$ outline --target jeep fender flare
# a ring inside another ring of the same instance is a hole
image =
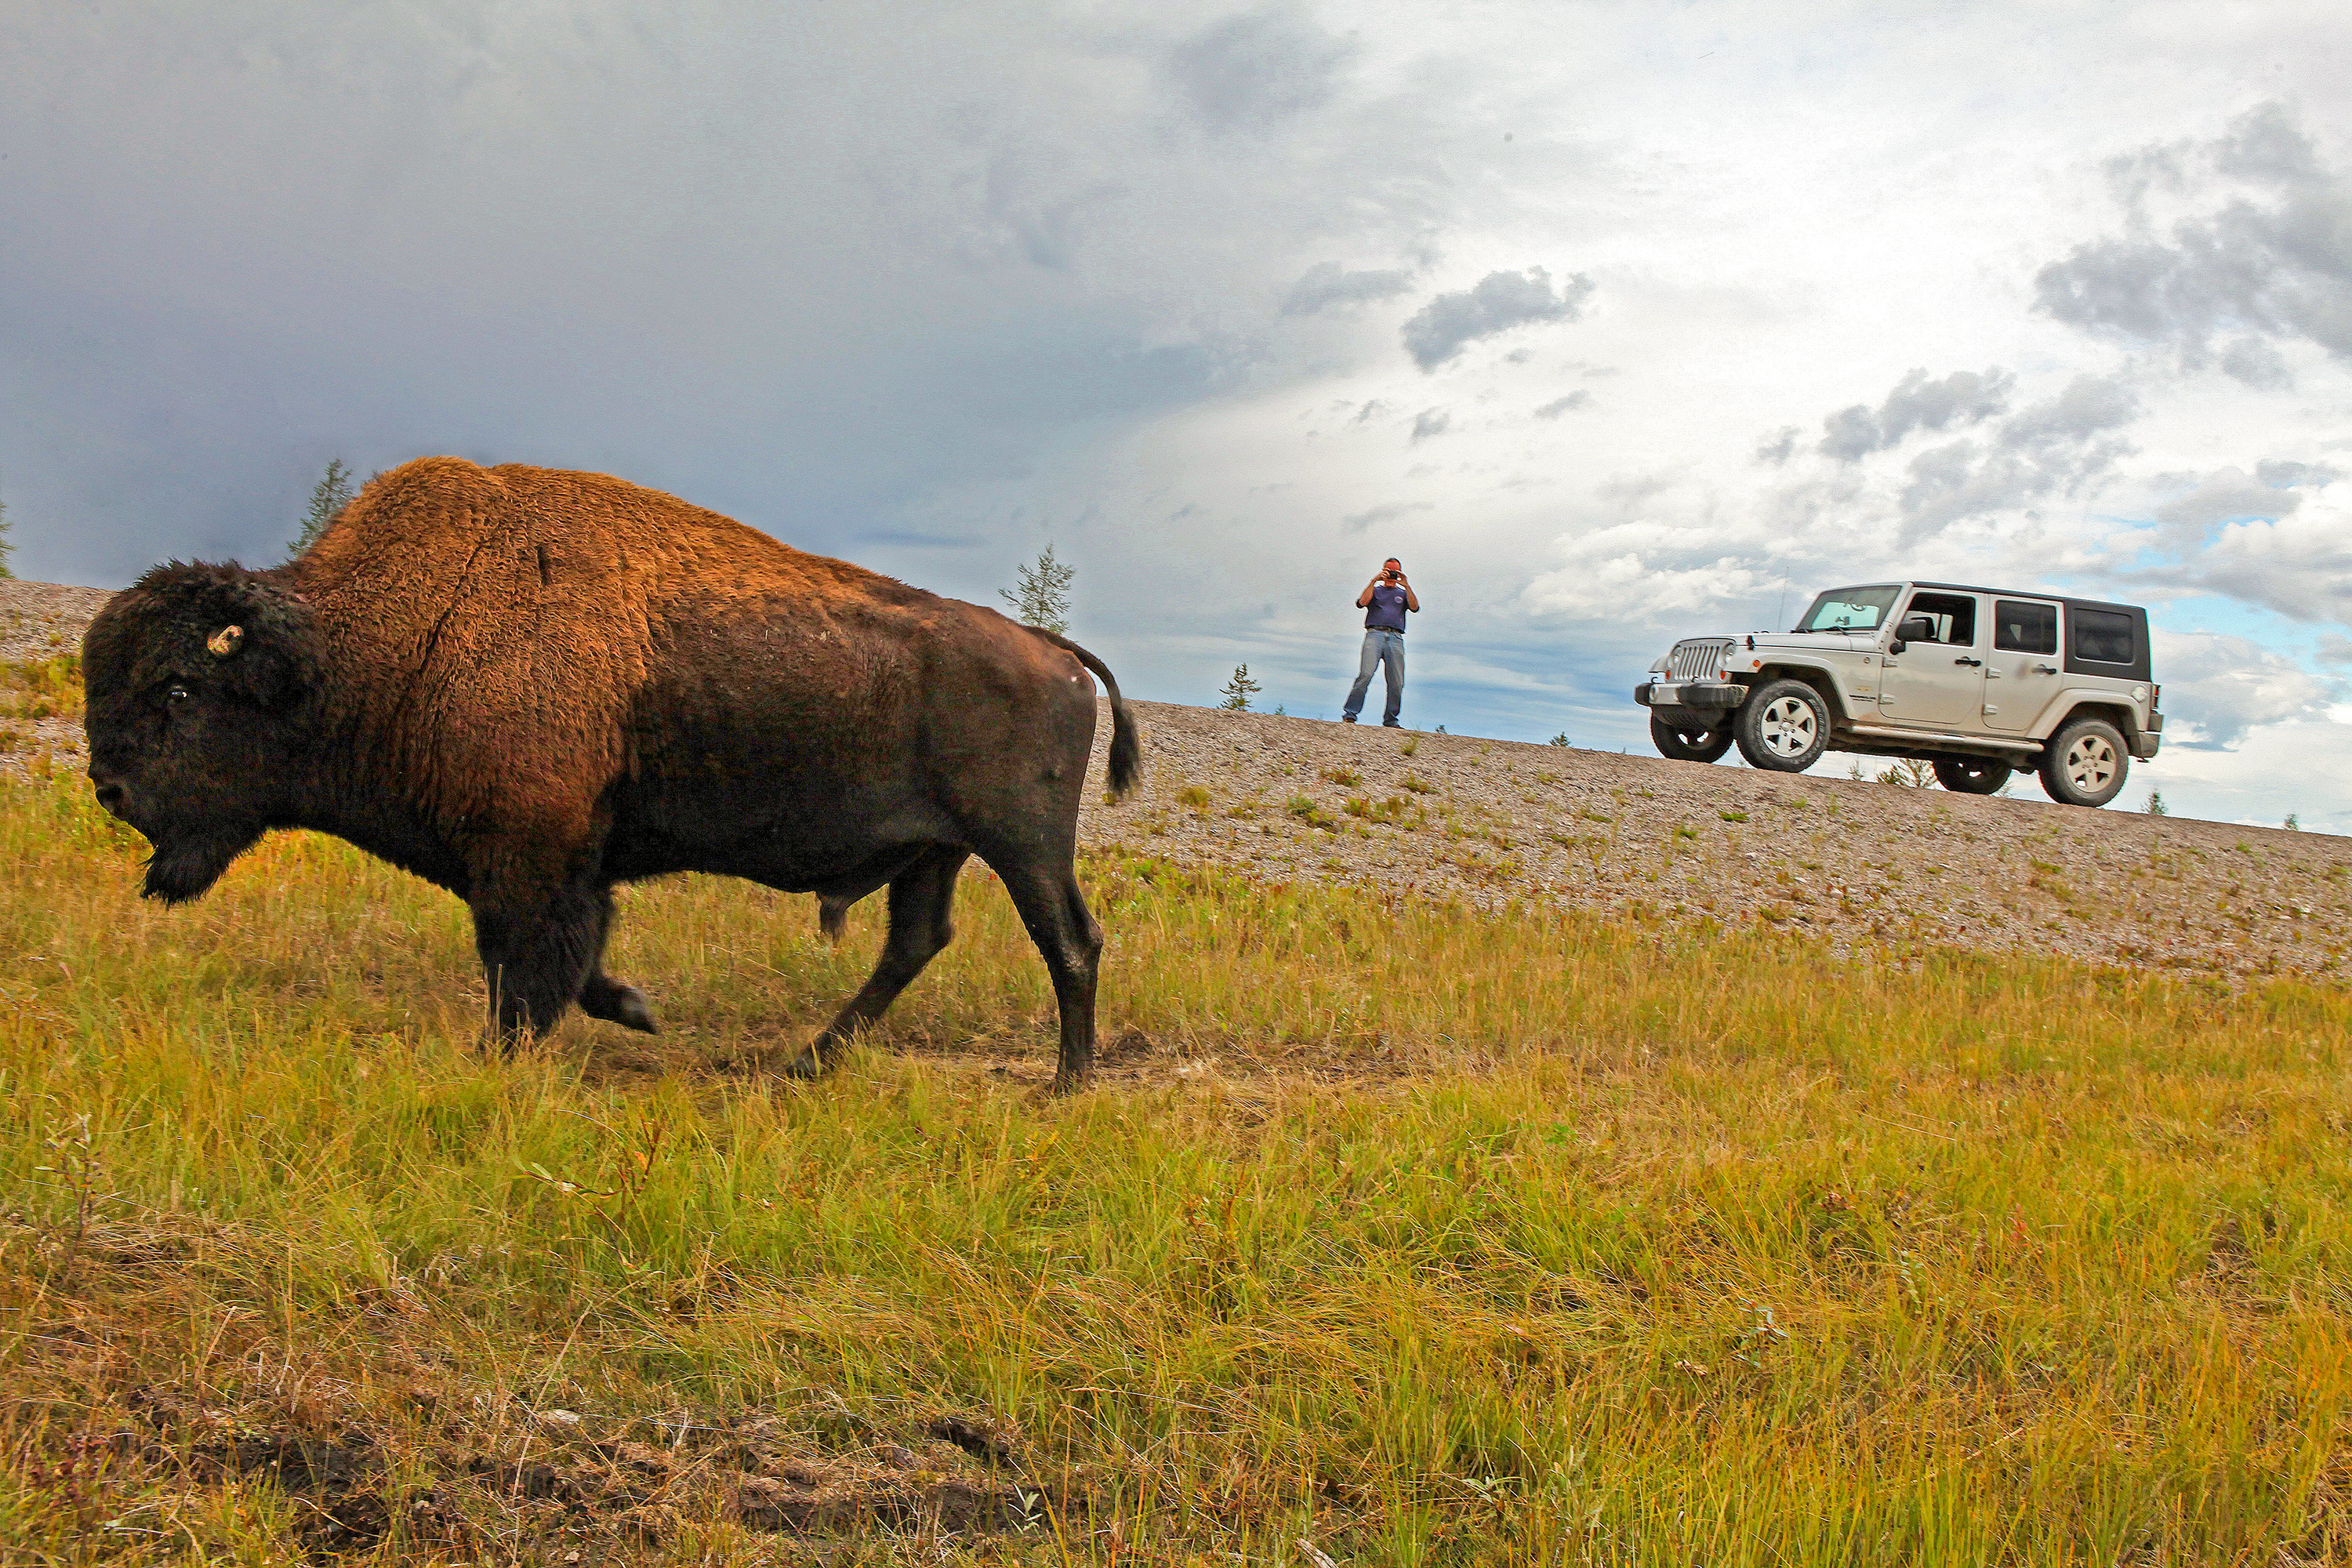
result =
[[[1801,680],[1813,688],[1836,723],[1861,717],[1852,706],[1834,671],[1826,666],[1781,658],[1768,659],[1761,668],[1737,678],[1751,690],[1780,678]]]
[[[2097,717],[2114,725],[2126,740],[2127,750],[2137,757],[2143,736],[2131,703],[2117,700],[2112,692],[2095,689],[2079,689],[2061,692],[2052,704],[2043,721],[2034,726],[2028,738],[2045,742],[2067,723],[2079,717]]]

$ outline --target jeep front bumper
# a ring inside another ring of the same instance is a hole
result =
[[[1748,688],[1735,682],[1689,680],[1678,682],[1663,680],[1645,683],[1635,688],[1633,693],[1636,702],[1653,709],[1679,709],[1719,712],[1738,707],[1747,696]]]

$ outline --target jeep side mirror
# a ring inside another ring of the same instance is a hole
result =
[[[1935,637],[1935,626],[1931,618],[1924,615],[1906,616],[1899,622],[1888,651],[1896,654],[1904,652],[1908,643],[1914,641],[1933,641]]]

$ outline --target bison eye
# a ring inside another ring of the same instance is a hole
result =
[[[167,702],[176,705],[188,700],[191,694],[186,687],[175,684],[167,689],[165,695]]]

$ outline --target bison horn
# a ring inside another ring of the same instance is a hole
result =
[[[206,642],[207,650],[217,658],[226,658],[236,651],[245,637],[242,627],[235,624],[219,628]]]

